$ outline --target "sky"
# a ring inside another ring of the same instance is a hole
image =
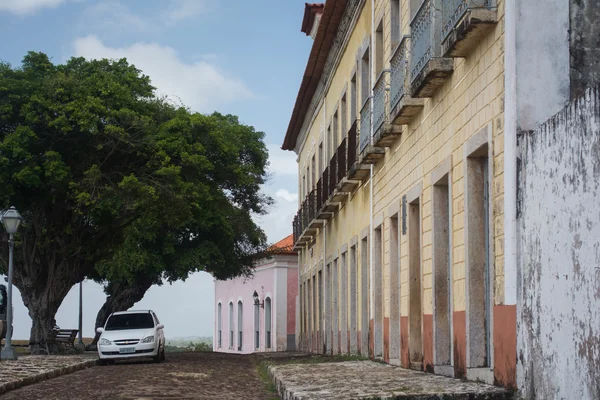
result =
[[[270,163],[269,171],[271,178],[263,188],[275,201],[268,214],[257,219],[272,244],[291,233],[291,222],[297,208],[297,177],[296,154],[280,150],[313,40],[300,32],[305,0],[250,1],[244,0],[0,0],[0,60],[18,67],[27,51],[40,51],[49,55],[55,64],[63,63],[71,57],[80,56],[90,59],[125,57],[150,77],[159,94],[164,94],[198,112],[207,113],[214,111],[238,115],[242,123],[248,124],[265,133]],[[134,308],[153,309],[164,324],[166,337],[211,336],[214,311],[214,288],[212,276],[200,271],[183,282],[152,287]],[[93,336],[95,315],[105,300],[102,286],[86,281],[83,286],[83,336]],[[58,311],[57,324],[63,328],[78,328],[78,287],[73,287]],[[31,323],[19,294],[15,289],[14,339],[28,339]]]

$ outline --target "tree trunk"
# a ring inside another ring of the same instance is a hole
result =
[[[30,334],[30,345],[32,353],[39,350],[48,350],[52,353],[57,351],[56,347],[52,344],[48,344],[48,337],[50,333],[56,325],[55,316],[62,302],[68,293],[71,287],[76,283],[69,279],[69,276],[54,276],[45,283],[44,287],[24,285],[22,281],[17,286],[20,290],[23,302],[27,309],[32,322]]]
[[[156,281],[145,276],[139,278],[133,283],[124,282],[110,283],[105,290],[108,296],[105,302],[99,311],[96,319],[95,328],[104,326],[108,318],[113,312],[124,311],[129,309],[136,303],[142,299],[147,291]],[[96,333],[90,348],[94,347],[99,339],[100,335]]]

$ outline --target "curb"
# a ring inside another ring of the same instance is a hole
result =
[[[0,385],[0,396],[10,391],[26,386],[61,376],[92,367],[98,364],[98,360],[94,359],[53,370],[39,374],[22,378],[15,381],[5,383]]]

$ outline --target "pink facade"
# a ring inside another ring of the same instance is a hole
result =
[[[215,316],[213,350],[220,352],[249,354],[255,352],[295,350],[296,314],[296,305],[298,290],[298,280],[297,257],[293,252],[285,251],[257,263],[254,275],[251,279],[238,278],[225,281],[215,281]],[[259,304],[255,306],[253,296],[255,290],[259,297]]]

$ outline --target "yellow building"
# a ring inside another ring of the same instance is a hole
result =
[[[295,151],[298,156],[300,205],[294,224],[294,244],[299,253],[300,315],[299,347],[317,353],[358,353],[404,367],[514,387],[516,370],[516,319],[514,306],[504,306],[504,151],[504,0],[328,0],[325,5],[307,4],[301,30],[315,40],[282,148]]]

